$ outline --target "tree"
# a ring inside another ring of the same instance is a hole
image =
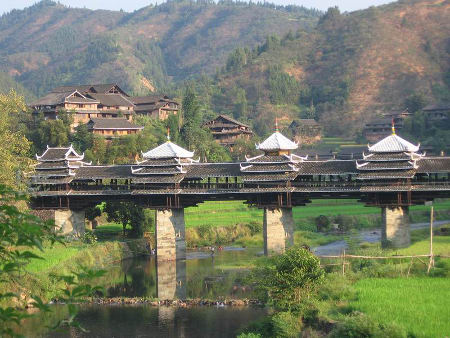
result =
[[[406,98],[405,101],[405,105],[408,110],[410,113],[414,113],[422,109],[427,103],[427,99],[424,93],[414,93]]]
[[[9,187],[24,188],[25,184],[24,176],[30,169],[33,162],[29,157],[29,153],[31,144],[22,132],[18,131],[16,120],[19,113],[27,110],[23,97],[17,95],[15,91],[12,91],[8,94],[0,94],[0,165],[1,169],[0,174],[0,183]]]
[[[123,228],[123,235],[126,236],[126,229],[129,224],[131,226],[131,230],[128,234],[132,237],[142,237],[143,233],[143,226],[145,221],[145,217],[144,213],[143,208],[130,202],[107,202],[104,210],[107,214],[107,220],[111,222],[111,221],[121,223]]]
[[[263,301],[272,303],[278,310],[300,310],[305,303],[311,298],[318,285],[322,283],[324,279],[324,272],[320,265],[319,259],[306,249],[294,247],[288,250],[284,254],[271,258],[266,265],[256,268],[252,273],[251,279],[257,284],[256,290],[259,297]]]
[[[32,259],[42,259],[35,251],[44,251],[44,242],[48,242],[52,245],[56,242],[63,242],[63,238],[57,235],[54,230],[54,222],[44,222],[37,217],[21,211],[15,206],[21,201],[25,201],[27,197],[0,184],[0,231],[1,235],[0,256],[0,300],[0,336],[18,336],[13,329],[13,324],[19,325],[23,319],[32,316],[25,312],[25,306],[16,292],[19,286],[23,285],[24,277],[27,273],[26,267]],[[56,276],[57,279],[64,281],[66,285],[62,291],[63,295],[60,300],[68,304],[69,318],[59,322],[58,327],[64,325],[76,327],[80,327],[75,318],[77,311],[76,302],[82,301],[83,297],[88,297],[99,291],[100,287],[93,287],[85,282],[89,279],[99,277],[104,274],[104,270],[94,271],[80,267],[81,271],[72,275]],[[49,312],[52,308],[37,296],[32,296],[34,307],[42,311]],[[7,302],[13,298],[17,299],[15,307],[8,306]]]

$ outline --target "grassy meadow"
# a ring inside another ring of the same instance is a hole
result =
[[[356,299],[349,304],[355,310],[363,312],[381,323],[394,323],[404,328],[413,337],[446,337],[450,335],[450,289],[449,278],[414,277],[412,278],[375,278],[363,279],[353,284],[357,294]]]

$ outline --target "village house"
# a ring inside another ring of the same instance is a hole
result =
[[[165,95],[160,95],[158,96],[154,95],[152,96],[146,96],[132,97],[130,98],[134,105],[134,110],[136,114],[150,117],[156,119],[162,120],[166,120],[170,115],[177,115],[179,110],[179,103]]]
[[[144,127],[136,125],[125,118],[91,118],[87,124],[88,130],[94,134],[104,136],[106,139],[110,139],[121,136],[135,134],[141,131]]]
[[[42,113],[45,119],[57,119],[60,112],[65,111],[72,113],[73,118],[73,122],[71,126],[72,132],[78,125],[87,123],[92,118],[124,118],[132,122],[134,114],[144,114],[156,119],[165,120],[171,114],[178,114],[179,104],[165,95],[157,96],[131,97],[116,84],[100,84],[97,85],[61,86],[53,89],[50,93],[30,104],[30,106],[36,115]]]
[[[313,119],[299,119],[292,121],[288,128],[288,133],[290,133],[295,141],[304,144],[312,144],[320,141],[322,134],[322,126]]]
[[[428,105],[421,110],[426,114],[426,116],[428,121],[441,121],[448,120],[450,115],[450,103],[442,103],[440,104],[432,104]]]
[[[408,109],[404,109],[402,110],[395,110],[382,114],[382,117],[373,120],[366,124],[363,130],[363,135],[368,141],[372,142],[376,142],[385,137],[391,134],[392,127],[392,123],[394,123],[397,130],[402,130],[404,123],[404,119],[411,115],[408,111]]]
[[[204,127],[209,128],[214,138],[219,144],[232,147],[235,143],[238,138],[249,140],[253,134],[249,126],[238,121],[226,115],[220,115],[214,119],[203,124]]]

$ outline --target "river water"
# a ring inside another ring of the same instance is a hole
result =
[[[40,314],[26,321],[21,328],[21,333],[28,337],[40,336],[45,337],[235,337],[237,332],[251,322],[267,315],[267,309],[255,306],[225,306],[219,302],[216,306],[196,306],[185,308],[170,306],[152,306],[147,304],[125,305],[82,305],[77,318],[86,332],[73,329],[58,331],[47,331],[44,326],[52,326],[67,315],[67,308],[62,305],[55,305],[51,314]],[[105,286],[107,297],[139,297],[167,299],[193,299],[198,298],[214,300],[252,298],[252,292],[241,281],[247,272],[245,269],[237,269],[232,266],[237,263],[241,264],[247,260],[251,260],[262,253],[262,249],[246,249],[229,247],[212,255],[208,251],[188,253],[186,261],[156,263],[154,256],[127,260],[110,267],[105,275],[97,282]]]

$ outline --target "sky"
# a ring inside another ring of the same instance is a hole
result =
[[[291,4],[302,5],[308,8],[316,8],[321,10],[325,10],[330,7],[338,6],[342,12],[345,11],[352,11],[366,8],[371,6],[375,6],[392,2],[392,0],[269,0],[269,2],[285,5]],[[122,9],[125,11],[130,12],[159,1],[153,0],[70,0],[59,0],[60,3],[72,7],[84,7],[92,9],[101,9],[118,10]],[[0,0],[0,13],[2,14],[10,11],[13,9],[21,9],[32,5],[39,0]],[[257,2],[257,0],[252,1]]]

